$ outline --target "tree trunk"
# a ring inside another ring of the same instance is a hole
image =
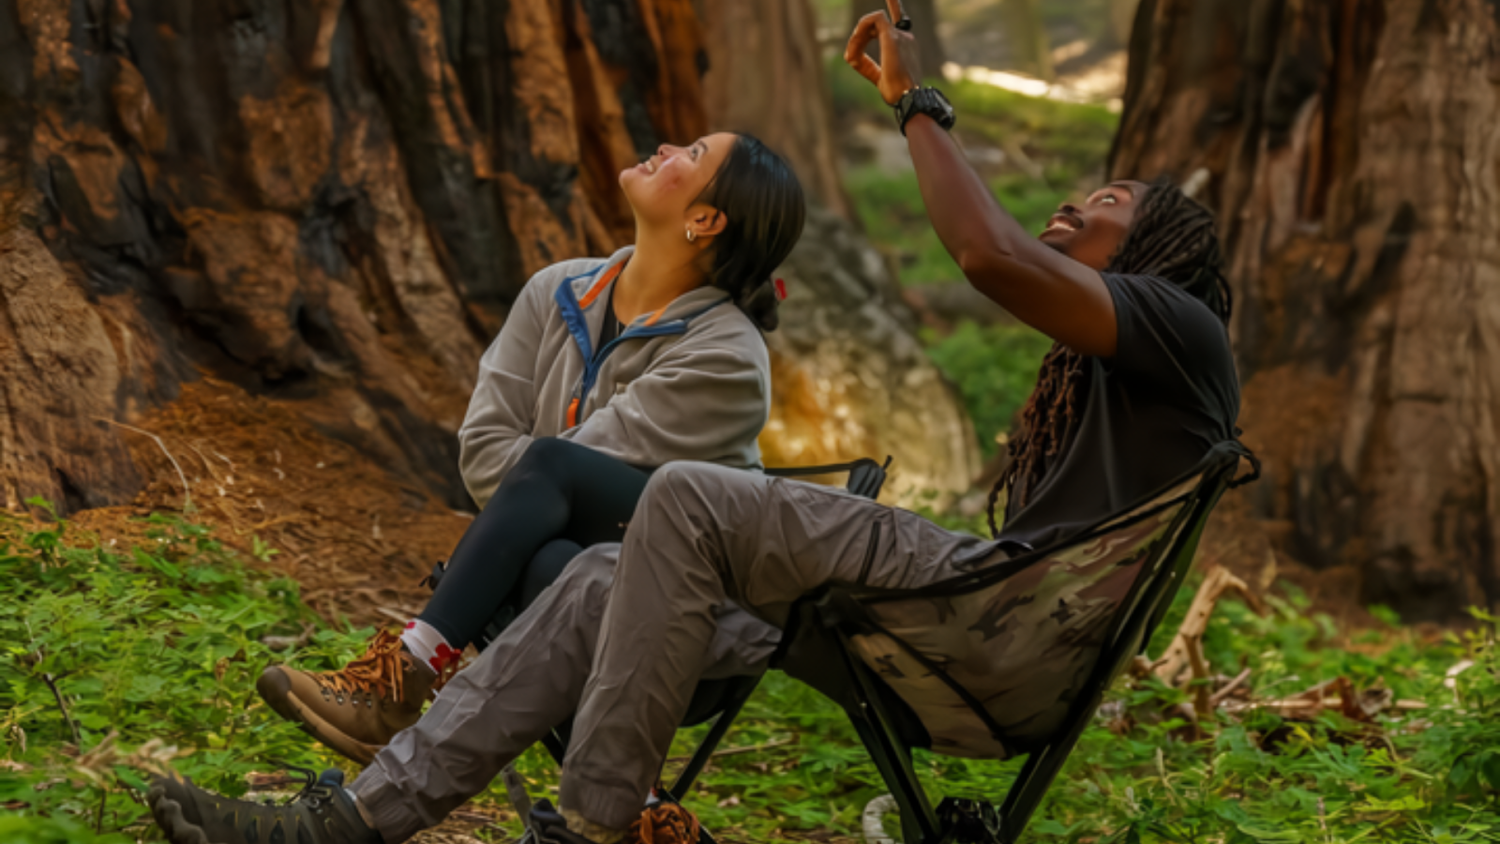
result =
[[[702,4],[704,30],[709,60],[703,83],[710,124],[716,129],[751,132],[789,159],[811,201],[848,220],[853,212],[842,184],[834,132],[832,105],[817,37],[815,18],[808,0],[717,0]]]
[[[912,32],[916,37],[922,61],[922,75],[929,80],[940,76],[943,64],[948,60],[938,31],[939,17],[935,0],[903,0],[904,8],[913,25]],[[854,23],[866,14],[876,11],[888,11],[887,0],[851,0],[851,33]],[[878,45],[873,45],[871,51],[878,61]]]
[[[842,184],[829,99],[808,0],[716,0],[703,6],[709,70],[704,81],[711,121],[716,127],[751,132],[789,158],[814,205],[801,241],[781,270],[792,294],[782,312],[781,328],[767,337],[772,356],[774,396],[772,413],[762,445],[768,465],[804,465],[842,462],[857,457],[895,457],[895,469],[886,499],[915,504],[920,494],[937,492],[945,497],[966,491],[979,468],[975,438],[960,398],[928,359],[915,335],[916,317],[901,300],[899,283],[876,251],[860,233]],[[834,72],[854,73],[840,65]]]
[[[51,498],[65,511],[130,500],[143,483],[126,444],[140,435],[116,423],[175,399],[182,385],[206,374],[297,407],[325,433],[347,441],[457,506],[469,503],[457,475],[454,435],[483,350],[528,274],[562,258],[610,252],[631,235],[631,219],[615,184],[616,173],[664,140],[690,140],[706,128],[697,72],[703,46],[691,0],[510,0],[322,0],[285,4],[211,0],[0,0],[0,466],[0,502],[13,509],[33,494]]]
[[[1124,49],[1128,46],[1133,23],[1141,0],[1108,0],[1107,40],[1112,48]]]
[[[1337,3],[1278,0],[1143,0],[1132,40],[1128,91],[1111,170],[1118,176],[1166,173],[1204,185],[1200,196],[1219,211],[1237,302],[1233,326],[1244,385],[1244,438],[1267,459],[1266,478],[1250,492],[1261,514],[1275,521],[1284,550],[1312,565],[1353,564],[1363,572],[1364,599],[1391,604],[1409,619],[1453,617],[1470,604],[1493,607],[1500,603],[1500,560],[1495,547],[1500,515],[1500,189],[1498,182],[1500,39],[1492,4],[1476,0],[1345,0]]]
[[[1052,81],[1056,75],[1052,59],[1050,39],[1042,19],[1038,0],[1003,0],[1008,39],[1012,46],[1019,68],[1043,80]]]

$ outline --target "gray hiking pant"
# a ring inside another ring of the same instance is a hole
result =
[[[570,712],[577,712],[561,785],[560,804],[605,827],[623,829],[638,816],[699,679],[763,669],[735,658],[735,639],[762,628],[734,623],[745,614],[724,612],[732,600],[776,627],[784,626],[792,602],[826,583],[861,584],[911,589],[953,576],[1000,553],[996,543],[949,531],[917,516],[828,488],[696,463],[671,463],[657,470],[645,489],[615,564],[610,553],[591,548],[467,670],[455,677],[416,726],[397,735],[352,787],[389,844],[439,822],[447,813],[486,787],[500,770]]]

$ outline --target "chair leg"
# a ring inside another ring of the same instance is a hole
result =
[[[680,797],[686,794],[699,774],[710,759],[735,719],[758,685],[760,678],[758,676],[738,678],[739,683],[729,703],[716,718],[711,728],[671,787],[670,794]]]
[[[851,684],[858,701],[858,711],[849,711],[850,718],[867,750],[898,805],[902,824],[904,844],[942,844],[944,836],[943,828],[917,777],[910,753],[895,733],[889,714],[863,672],[863,665],[855,663],[852,655],[846,647],[841,649],[845,669],[853,680]]]
[[[554,730],[543,737],[542,742],[556,764],[563,765],[567,742],[565,735],[560,728]]]

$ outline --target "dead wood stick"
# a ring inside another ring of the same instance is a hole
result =
[[[1195,637],[1187,641],[1187,650],[1194,683],[1194,704],[1197,717],[1201,719],[1208,716],[1211,711],[1209,685],[1211,678],[1206,660],[1202,652],[1202,644],[1201,637]]]
[[[714,758],[756,752],[792,744],[797,740],[793,738],[786,738],[772,741],[757,745],[736,747],[715,751],[710,757]],[[671,757],[668,762],[679,763],[688,761],[691,757],[687,756]]]
[[[81,748],[81,735],[78,725],[71,716],[66,705],[65,700],[56,684],[56,679],[51,673],[41,673],[42,678],[53,694],[70,731],[75,745]]]
[[[143,429],[102,417],[95,417],[99,421],[141,434],[154,440],[176,471],[184,490],[183,511],[188,513],[192,509],[190,489],[184,473],[178,462],[166,447],[161,437]]]
[[[1173,684],[1185,668],[1189,668],[1192,659],[1189,649],[1189,641],[1200,640],[1205,632],[1215,606],[1224,593],[1232,590],[1256,604],[1258,600],[1251,598],[1247,585],[1223,567],[1215,566],[1208,571],[1202,584],[1199,588],[1177,633],[1166,650],[1153,666],[1154,672],[1158,678],[1169,685]]]
[[[1252,672],[1251,668],[1247,667],[1224,687],[1212,695],[1209,702],[1211,707],[1216,708],[1231,694],[1245,682],[1250,676]]]

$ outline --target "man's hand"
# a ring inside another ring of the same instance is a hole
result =
[[[911,33],[896,28],[893,22],[904,17],[898,0],[887,0],[889,15],[878,11],[866,15],[859,20],[846,49],[845,59],[848,64],[876,86],[887,104],[894,106],[907,91],[918,85],[921,77],[920,61],[916,39]],[[877,63],[865,53],[867,46],[878,37],[883,63]]]

